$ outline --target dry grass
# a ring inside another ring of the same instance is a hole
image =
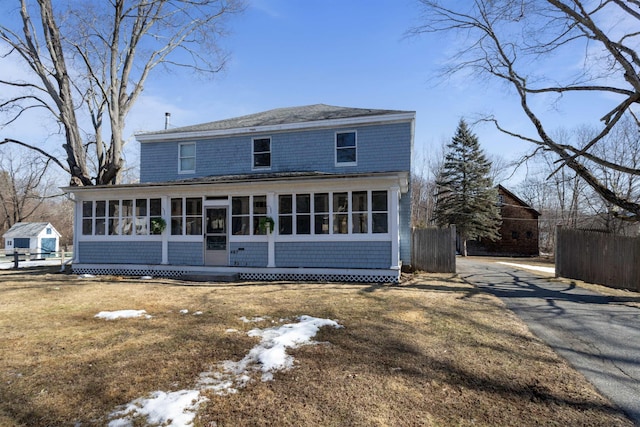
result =
[[[196,284],[189,286],[170,280],[143,281],[119,278],[84,279],[38,270],[0,273],[0,426],[104,425],[106,416],[118,406],[156,390],[168,391],[194,387],[198,375],[222,360],[240,360],[258,341],[242,333],[226,333],[230,327],[243,332],[251,328],[272,326],[270,322],[246,324],[239,317],[270,316],[274,319],[291,318],[304,314],[338,320],[344,329],[323,328],[315,339],[329,344],[302,347],[292,351],[297,363],[293,370],[277,373],[273,382],[254,381],[235,395],[215,396],[200,409],[196,426],[280,426],[549,425],[632,425],[580,375],[536,338],[499,301],[448,275],[415,275],[400,286],[272,283]],[[145,309],[153,318],[107,321],[93,318],[100,310]],[[181,309],[202,310],[201,316],[179,314]]]

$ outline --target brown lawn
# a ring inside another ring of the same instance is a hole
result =
[[[582,377],[529,332],[526,327],[497,300],[448,275],[417,274],[397,286],[312,283],[188,283],[172,280],[144,280],[110,277],[82,279],[72,275],[55,274],[55,269],[0,271],[0,426],[81,426],[106,425],[108,415],[119,406],[157,390],[170,391],[194,388],[199,375],[224,360],[240,361],[259,340],[244,333],[250,329],[281,325],[280,319],[306,315],[337,320],[344,328],[323,328],[314,339],[322,344],[305,346],[289,351],[295,359],[295,368],[274,374],[274,381],[262,382],[258,375],[236,394],[221,396],[210,393],[197,414],[195,426],[303,426],[532,425],[629,426],[633,425]],[[99,311],[144,309],[153,317],[106,321],[94,317]],[[270,316],[265,322],[244,323],[240,317]],[[135,425],[148,425],[140,419]]]

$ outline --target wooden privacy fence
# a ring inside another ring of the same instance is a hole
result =
[[[555,259],[556,276],[581,280],[587,282],[605,285],[610,287],[640,291],[640,238],[614,235],[601,232],[561,228],[557,227]]]
[[[448,228],[429,228],[413,229],[412,236],[412,264],[415,269],[431,272],[452,273],[456,273],[456,236],[455,225]]]

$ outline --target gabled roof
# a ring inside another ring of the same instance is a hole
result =
[[[521,205],[523,207],[534,212],[537,216],[541,216],[541,214],[535,209],[527,203],[521,199],[512,192],[507,189],[503,186],[499,184],[498,187],[497,185],[499,191],[502,191],[508,195]]]
[[[59,234],[51,224],[47,222],[21,222],[13,225],[3,236],[5,238],[24,238],[37,237],[45,228],[50,227],[53,231],[55,235],[59,236]]]
[[[383,116],[409,119],[415,117],[415,112],[410,111],[371,109],[332,106],[323,104],[316,104],[305,106],[273,109],[263,112],[195,125],[138,134],[137,138],[142,142],[160,137],[161,139],[187,133],[229,133],[233,130],[253,131],[257,129],[299,125],[300,127],[306,124],[317,126],[318,122],[349,120],[365,122],[374,118]]]

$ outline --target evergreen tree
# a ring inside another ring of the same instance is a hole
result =
[[[446,148],[444,165],[436,180],[437,191],[436,196],[437,200],[434,215],[435,222],[440,226],[455,224],[462,245],[461,252],[463,256],[467,256],[467,240],[474,240],[478,238],[487,238],[493,240],[500,238],[498,231],[501,221],[497,203],[497,190],[494,186],[490,176],[491,162],[487,159],[479,145],[477,136],[472,133],[465,121],[461,118],[455,135]]]

